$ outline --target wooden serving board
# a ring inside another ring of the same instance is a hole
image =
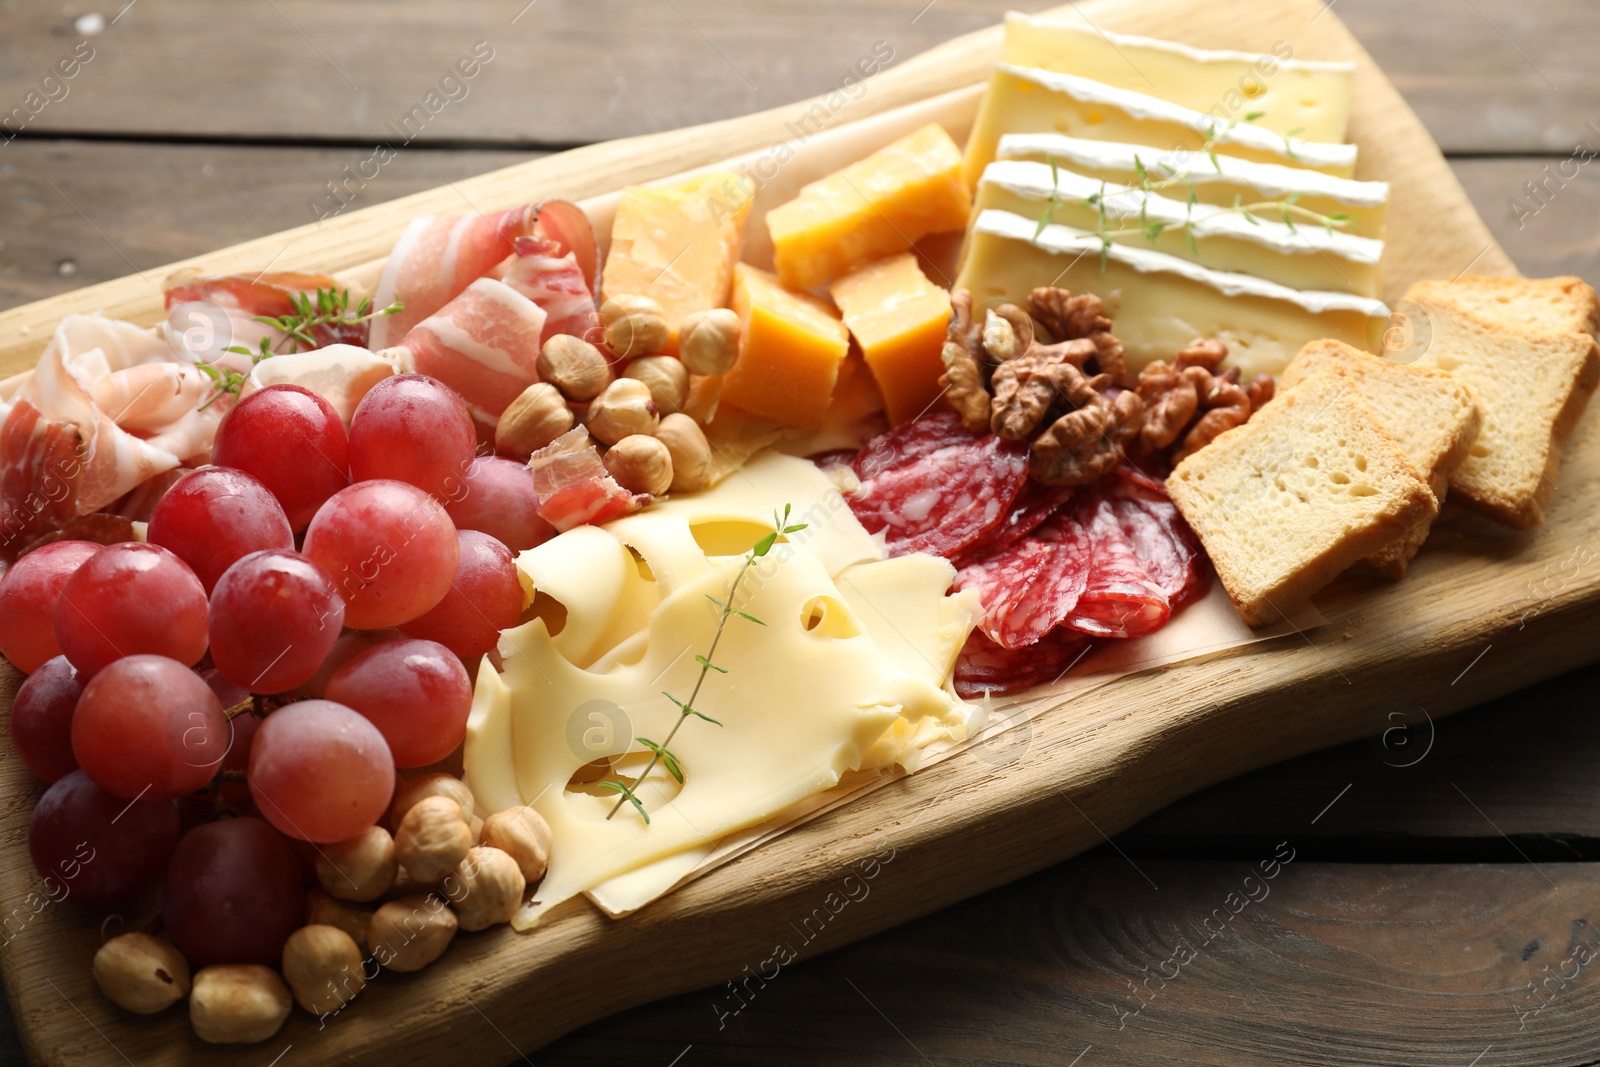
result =
[[[1597,495],[1600,485],[1600,431],[1593,416],[1580,427],[1545,527],[1521,534],[1451,511],[1402,584],[1347,578],[1317,600],[1327,626],[1229,655],[1127,677],[1066,705],[1045,710],[997,748],[969,751],[805,825],[618,923],[574,901],[529,936],[502,929],[460,937],[440,963],[416,976],[385,975],[325,1028],[297,1011],[273,1043],[247,1049],[203,1046],[177,1010],[151,1020],[126,1015],[98,996],[88,972],[99,918],[69,902],[34,911],[27,901],[39,882],[27,859],[26,825],[40,789],[14,755],[0,765],[5,801],[0,813],[0,962],[22,1038],[34,1059],[47,1064],[256,1062],[301,1061],[378,1064],[505,1063],[588,1021],[647,1000],[781,967],[781,945],[806,958],[1014,879],[1089,848],[1187,793],[1271,762],[1385,729],[1421,707],[1434,719],[1600,657]],[[1075,10],[1097,27],[1163,36],[1201,46],[1264,50],[1286,40],[1300,58],[1353,59],[1359,64],[1351,136],[1361,147],[1360,175],[1394,182],[1385,289],[1393,297],[1416,278],[1513,272],[1420,123],[1323,0],[1265,0],[1223,15],[1208,0],[1090,0]],[[410,216],[426,211],[490,210],[548,196],[588,197],[783,142],[811,102],[750,117],[580,149],[190,260],[208,271],[295,267],[340,271],[383,257]],[[0,314],[0,378],[28,369],[63,314],[96,310],[146,324],[159,320],[161,270],[96,286]],[[983,81],[1000,39],[994,28],[953,41],[870,81],[866,94],[834,111],[834,125],[874,116]],[[0,702],[7,710],[19,676],[0,667]]]

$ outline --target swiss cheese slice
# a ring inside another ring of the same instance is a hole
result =
[[[1032,288],[1053,285],[1101,296],[1133,368],[1173,355],[1196,338],[1214,338],[1228,345],[1230,361],[1247,379],[1258,373],[1279,374],[1306,342],[1329,337],[1372,352],[1388,322],[1388,309],[1381,301],[1344,293],[1296,290],[1255,276],[1212,270],[1164,253],[1114,244],[1106,248],[1094,234],[1053,223],[1040,231],[1037,220],[993,209],[980,213],[970,230],[957,287],[970,289],[977,309],[1008,303],[1023,304]]]
[[[1091,79],[1000,62],[994,69],[966,150],[963,173],[969,187],[974,187],[988,164],[994,160],[1001,135],[1012,133],[1058,133],[1086,139],[1150,145],[1195,156],[1196,164],[1212,152],[1253,161],[1315,169],[1343,178],[1353,176],[1357,155],[1355,145],[1302,140],[1273,132],[1243,121],[1225,122],[1209,114],[1140,93],[1108,86]]]
[[[1389,196],[1389,183],[1336,177],[1314,170],[1248,161],[1220,154],[1214,160],[1185,151],[1174,152],[1142,145],[1084,139],[1051,133],[1002,135],[996,157],[1001,160],[1056,161],[1057,165],[1085,176],[1120,185],[1139,186],[1141,167],[1152,181],[1178,178],[1183,194],[1169,193],[1185,200],[1190,189],[1199,203],[1228,207],[1238,201],[1253,202],[1297,197],[1298,205],[1325,216],[1348,215],[1347,233],[1376,239],[1383,237]]]
[[[1354,63],[1293,59],[1293,47],[1280,41],[1271,54],[1196,49],[1179,43],[1105,31],[1087,24],[1076,15],[1039,16],[1011,13],[1006,18],[1002,58],[1005,62],[1093,79],[1112,87],[1135,91],[1214,116],[1220,121],[1242,120],[1245,115],[1257,115],[1254,124],[1265,130],[1315,141],[1340,142],[1346,138]]]
[[[948,684],[956,654],[970,630],[974,607],[968,594],[945,595],[955,571],[933,556],[886,560],[824,474],[808,461],[769,454],[711,491],[677,498],[602,528],[576,528],[518,557],[538,595],[560,606],[501,636],[502,670],[480,668],[465,753],[466,780],[485,811],[530,804],[549,822],[553,836],[550,870],[516,923],[525,929],[560,901],[592,890],[614,905],[633,906],[675,883],[724,837],[760,824],[836,785],[853,770],[915,762],[914,746],[937,737],[963,738],[975,711],[955,698]],[[807,523],[750,568],[738,586],[734,606],[762,622],[734,616],[717,642],[713,660],[728,673],[708,672],[693,706],[722,725],[691,718],[669,743],[684,771],[681,787],[659,767],[637,789],[650,814],[648,825],[629,804],[607,819],[617,797],[584,782],[617,772],[590,766],[597,759],[622,758],[624,773],[643,770],[641,737],[664,741],[680,718],[672,696],[688,700],[702,671],[696,657],[710,649],[720,612],[750,544],[773,529],[771,511],[788,501],[791,521]]]

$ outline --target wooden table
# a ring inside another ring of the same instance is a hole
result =
[[[1590,974],[1600,937],[1600,724],[1579,707],[1600,678],[1589,669],[1438,724],[1415,726],[1263,771],[1192,797],[1078,859],[733,993],[726,988],[685,995],[599,1022],[536,1054],[540,1064],[940,1063],[1101,1064],[1592,1064],[1600,1061],[1600,978]],[[342,205],[365,206],[547,151],[748,112],[827,90],[880,40],[900,59],[1038,0],[813,0],[806,4],[701,0],[456,0],[448,4],[283,0],[229,4],[73,0],[0,9],[0,110],[46,100],[0,149],[0,306],[9,306],[309,221]],[[1600,283],[1600,172],[1577,164],[1576,142],[1600,149],[1600,32],[1586,6],[1558,0],[1337,0],[1333,4],[1423,117],[1506,250],[1529,275],[1578,274]],[[494,57],[423,124],[413,142],[377,171],[361,164],[477,41],[489,42]],[[532,1062],[487,1019],[459,1040],[503,1048],[508,1061]],[[7,1017],[0,1032],[0,1063],[24,1062]],[[41,86],[41,78],[77,48],[74,78]],[[1268,884],[1244,879],[1276,856],[1280,873]],[[1472,687],[1474,659],[1444,685]]]

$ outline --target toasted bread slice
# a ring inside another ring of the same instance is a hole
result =
[[[1600,382],[1600,347],[1589,332],[1532,333],[1510,324],[1513,314],[1501,323],[1487,321],[1480,312],[1463,311],[1453,298],[1439,302],[1430,295],[1431,287],[1419,283],[1407,295],[1427,315],[1431,336],[1417,365],[1442,369],[1471,389],[1482,411],[1483,427],[1466,460],[1451,476],[1450,487],[1464,503],[1516,528],[1538,526],[1555,487],[1561,450]]]
[[[1480,414],[1471,392],[1445,372],[1437,369],[1395,365],[1334,339],[1308,343],[1286,369],[1280,384],[1289,389],[1311,374],[1334,368],[1349,372],[1376,417],[1427,480],[1439,504],[1444,502],[1450,476],[1464,461],[1480,427]],[[1433,517],[1427,516],[1393,544],[1368,557],[1365,562],[1389,578],[1403,578],[1407,566],[1429,534]]]
[[[1413,286],[1408,298],[1446,306],[1491,324],[1511,327],[1534,333],[1593,333],[1600,330],[1600,299],[1593,288],[1575,276],[1537,279],[1479,276],[1464,276],[1451,281],[1424,281]]]
[[[1353,563],[1376,552],[1437,513],[1438,505],[1425,478],[1378,421],[1362,396],[1355,376],[1335,367],[1304,377],[1243,425],[1218,436],[1211,444],[1183,460],[1166,480],[1170,496],[1200,538],[1228,594],[1247,624],[1256,627],[1276,620],[1283,609],[1307,599]]]

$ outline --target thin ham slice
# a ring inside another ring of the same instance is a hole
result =
[[[529,463],[539,501],[539,515],[561,532],[586,524],[598,525],[634,512],[651,503],[651,496],[633,494],[616,483],[604,466],[600,454],[582,426],[568,431],[532,456]]]
[[[229,275],[207,276],[193,270],[176,273],[167,280],[164,297],[167,314],[164,333],[171,348],[191,362],[212,364],[248,374],[251,364],[250,357],[224,351],[235,345],[254,351],[265,337],[276,351],[284,338],[282,332],[255,320],[257,316],[278,317],[294,313],[293,297],[320,289],[335,290],[343,287],[332,276],[299,272],[273,272],[254,275]],[[311,333],[318,347],[336,344],[366,345],[368,330],[367,323],[338,323],[316,327]]]
[[[593,294],[574,253],[562,250],[557,242],[545,238],[521,237],[515,241],[516,256],[503,278],[505,284],[526,296],[545,311],[546,318],[540,339],[541,344],[556,334],[568,334],[581,337],[597,345],[603,344],[603,335]]]
[[[385,307],[399,300],[405,310],[373,321],[367,346],[376,351],[397,345],[418,325],[445,307],[449,302],[515,252],[515,241],[522,236],[542,238],[555,243],[555,255],[572,254],[592,297],[598,295],[598,247],[593,231],[581,209],[565,201],[546,201],[488,215],[418,216],[404,229],[381,274],[373,299],[375,307]]]
[[[479,277],[440,310],[419,323],[403,340],[416,372],[436,378],[462,395],[479,427],[491,434],[501,413],[529,385],[539,381],[536,364],[547,315],[538,304],[504,282]]]

